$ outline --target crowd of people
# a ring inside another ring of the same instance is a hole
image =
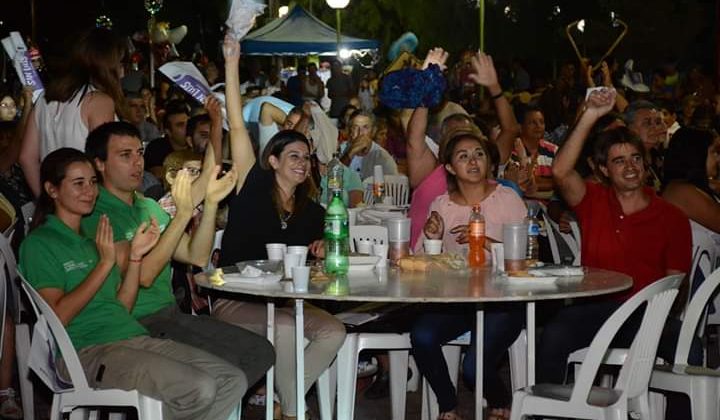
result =
[[[502,242],[502,224],[524,221],[529,208],[539,208],[566,233],[576,221],[582,233],[582,265],[626,273],[634,279],[632,290],[605,298],[543,307],[542,331],[538,344],[538,382],[563,383],[568,354],[588,345],[605,320],[634,293],[663,276],[691,272],[693,244],[720,234],[720,135],[715,131],[720,120],[720,93],[698,67],[681,75],[673,62],[654,70],[649,86],[627,80],[630,69],[605,61],[596,72],[588,61],[564,63],[555,81],[531,76],[517,60],[506,68],[482,52],[462,54],[452,67],[447,52],[434,47],[417,66],[399,69],[409,78],[441,75],[431,104],[423,99],[399,108],[382,99],[391,79],[371,71],[347,74],[339,61],[332,61],[326,82],[318,75],[318,63],[300,64],[295,75],[283,82],[273,67],[267,73],[242,61],[239,43],[227,37],[223,44],[223,61],[196,63],[212,84],[224,82],[224,102],[213,96],[199,105],[164,78],[154,90],[144,83],[129,91],[125,82],[125,44],[108,28],[85,31],[72,46],[65,69],[46,75],[46,92],[33,105],[30,91],[10,81],[0,91],[0,208],[4,209],[0,229],[23,232],[21,208],[34,202],[36,210],[28,235],[15,234],[21,273],[49,304],[66,327],[91,386],[137,390],[159,400],[169,418],[226,419],[274,364],[279,418],[292,419],[296,414],[293,308],[277,307],[274,346],[263,336],[267,322],[264,304],[217,297],[211,306],[192,278],[209,263],[217,230],[224,230],[217,267],[266,257],[265,243],[308,246],[313,258],[323,258],[324,205],[328,199],[327,165],[335,155],[344,166],[343,195],[347,207],[363,206],[364,182],[379,164],[386,175],[407,175],[410,187],[411,248],[421,254],[423,239],[442,239],[446,252],[467,253],[467,222],[474,204],[482,208],[488,242]],[[437,395],[441,420],[459,420],[457,397],[440,346],[473,328],[474,310],[460,304],[414,309],[407,325],[419,370]],[[484,318],[485,395],[491,420],[509,419],[511,396],[498,372],[504,354],[524,327],[524,308],[513,305],[490,307]],[[305,303],[305,387],[306,391],[332,362],[346,335],[344,325],[329,312]],[[0,368],[0,416],[18,419],[22,412],[12,389],[12,346],[4,346]],[[657,353],[671,361],[680,323],[674,317],[667,324]],[[471,348],[464,359],[463,376],[468,385],[474,384],[475,351]],[[640,318],[624,326],[617,343],[630,343]],[[540,238],[540,259],[552,263],[548,242]],[[698,344],[691,353],[691,364],[702,362]]]

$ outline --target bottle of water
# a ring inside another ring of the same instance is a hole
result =
[[[481,212],[481,206],[477,204],[473,206],[468,225],[468,239],[469,243],[468,262],[468,267],[481,267],[485,265],[485,254],[484,250],[485,240],[485,222],[484,217]]]
[[[539,259],[539,242],[538,240],[540,232],[540,224],[538,218],[539,207],[536,203],[532,202],[528,204],[528,215],[526,219],[528,230],[527,249],[526,258],[527,266],[530,267],[536,264]]]
[[[329,275],[343,275],[347,273],[349,268],[349,232],[348,213],[342,198],[342,190],[335,190],[331,200],[326,210],[325,217],[324,240],[324,245],[325,259],[324,263],[325,273]]]
[[[342,196],[344,168],[340,161],[337,153],[334,153],[332,158],[327,167],[327,191],[326,195],[327,201],[327,205],[329,206],[335,192],[340,191]]]

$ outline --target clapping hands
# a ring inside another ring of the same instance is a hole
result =
[[[150,222],[151,223],[144,222],[138,227],[132,240],[130,247],[130,260],[137,260],[141,258],[151,250],[158,242],[161,232],[157,220],[153,217]]]

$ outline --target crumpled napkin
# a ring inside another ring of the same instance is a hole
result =
[[[251,0],[233,0],[229,15],[226,24],[229,28],[228,33],[232,35],[238,42],[248,33],[255,23],[255,18],[263,13],[265,6],[266,5],[257,3]]]

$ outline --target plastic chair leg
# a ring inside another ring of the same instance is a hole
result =
[[[347,334],[345,341],[338,352],[336,361],[337,365],[337,385],[338,389],[337,400],[337,416],[338,420],[349,420],[353,418],[357,376],[358,350],[358,334]]]
[[[333,362],[319,377],[316,383],[317,394],[321,420],[332,420],[333,404],[335,398],[336,382],[336,362]]]
[[[28,324],[16,324],[15,338],[16,354],[18,366],[20,388],[24,415],[24,420],[35,420],[34,409],[34,402],[33,385],[30,379],[29,374],[28,358],[30,353],[30,332]]]
[[[407,375],[409,352],[408,350],[389,350],[390,366],[390,389],[392,408],[392,420],[404,420],[405,416],[407,389]]]

